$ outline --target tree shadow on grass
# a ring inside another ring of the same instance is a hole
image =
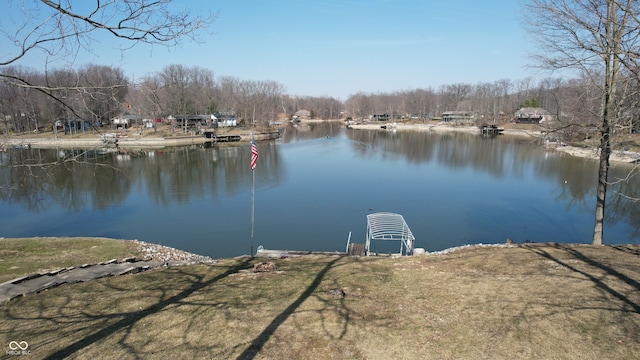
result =
[[[243,360],[253,359],[261,350],[278,328],[282,324],[289,318],[303,302],[311,296],[318,287],[328,272],[336,262],[338,262],[343,257],[338,257],[327,264],[316,276],[312,282],[300,296],[277,316],[270,323],[250,344],[236,359]]]
[[[123,329],[129,328],[136,323],[146,317],[152,315],[161,311],[170,305],[178,303],[190,296],[195,292],[213,284],[240,270],[251,267],[252,258],[249,257],[241,262],[231,267],[224,272],[206,281],[195,281],[187,288],[175,295],[139,311],[132,313],[126,317],[104,328],[65,347],[46,357],[46,359],[57,359],[66,358],[87,347],[94,343],[106,338]]]
[[[583,276],[590,281],[599,289],[619,300],[627,306],[628,306],[630,311],[640,314],[640,304],[635,302],[622,292],[606,282],[605,276],[585,270],[580,269],[576,266],[571,265],[568,261],[565,261],[552,254],[543,247],[533,245],[526,247],[535,253],[545,258],[554,262],[563,267]],[[560,244],[556,244],[555,248],[563,250],[568,254],[585,264],[593,268],[601,270],[603,273],[631,286],[636,292],[640,290],[640,282],[601,262],[595,260],[586,255],[575,246]],[[620,249],[617,250],[625,251]]]
[[[636,244],[635,246],[629,245],[616,245],[610,247],[621,252],[635,255],[640,256],[640,249]]]

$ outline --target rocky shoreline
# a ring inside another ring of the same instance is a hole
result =
[[[150,261],[162,263],[177,263],[184,264],[207,263],[214,263],[218,260],[209,257],[188,252],[174,248],[156,244],[149,243],[137,240],[125,240],[133,242],[136,245],[141,257],[145,261]]]

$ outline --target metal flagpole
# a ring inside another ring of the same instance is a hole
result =
[[[253,256],[254,233],[254,205],[255,183],[255,172],[252,168],[252,177],[251,198],[251,246],[250,255]],[[252,149],[253,147],[255,145],[252,145]],[[253,140],[253,136],[252,134],[252,138]]]
[[[252,128],[251,135],[251,158],[250,165],[252,173],[251,201],[251,228],[250,251],[250,256],[254,256],[253,250],[254,240],[254,218],[255,220],[254,211],[255,185],[255,168],[257,164],[258,155],[257,146],[255,142],[254,135],[254,131]],[[255,129],[255,104],[254,109],[252,122]]]

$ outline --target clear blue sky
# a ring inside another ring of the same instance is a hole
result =
[[[356,92],[382,92],[431,87],[435,89],[444,84],[490,82],[502,79],[518,80],[533,75],[526,67],[530,41],[520,24],[518,0],[315,0],[220,0],[216,1],[176,0],[176,6],[187,6],[194,11],[209,9],[217,13],[217,18],[202,36],[203,43],[185,42],[181,47],[168,50],[158,46],[152,48],[142,44],[122,55],[108,37],[99,37],[92,55],[81,54],[74,62],[78,66],[91,62],[122,67],[127,75],[134,80],[174,63],[207,68],[214,72],[214,76],[232,76],[246,80],[273,80],[283,84],[290,95],[332,96],[343,99]],[[42,68],[31,56],[18,64]],[[0,18],[5,28],[8,22],[6,13]]]

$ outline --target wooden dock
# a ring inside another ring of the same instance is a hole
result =
[[[338,256],[345,256],[348,255],[344,252],[334,251],[336,252],[318,251],[303,251],[281,250],[277,250],[265,249],[261,246],[259,246],[256,252],[255,256],[258,257],[279,258],[286,257],[291,257],[313,255]]]
[[[496,125],[492,125],[484,124],[479,126],[479,130],[480,129],[482,134],[485,135],[494,135],[501,134],[504,130],[504,128],[498,128],[498,126]]]
[[[349,243],[348,248],[347,255],[350,256],[365,256],[365,244],[363,243]]]
[[[208,129],[201,132],[207,142],[233,142],[250,141],[253,137],[256,141],[263,140],[268,140],[280,138],[280,131],[258,131],[254,133],[251,131],[235,131],[229,132],[222,130]]]
[[[212,131],[204,131],[203,134],[205,138],[210,139],[211,142],[237,142],[241,141],[242,137],[239,135],[216,135],[214,131],[210,130]]]

